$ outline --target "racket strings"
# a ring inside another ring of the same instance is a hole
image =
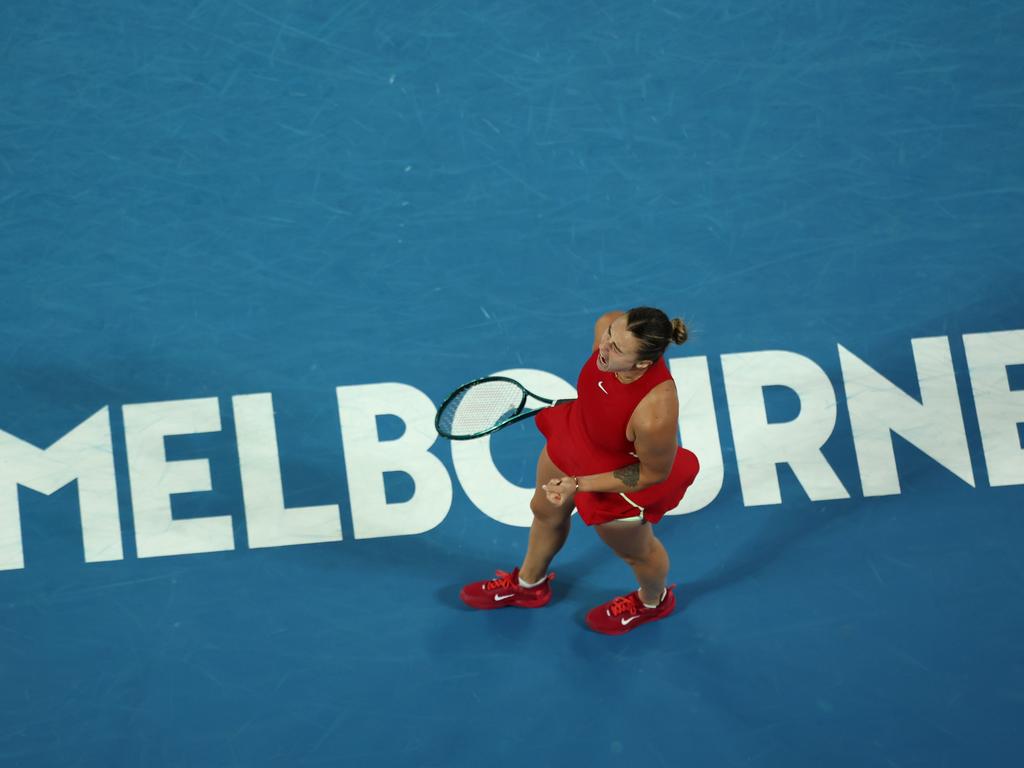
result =
[[[484,381],[469,387],[461,392],[449,402],[439,416],[438,423],[441,429],[450,435],[469,436],[485,431],[518,413],[523,399],[523,391],[517,383],[508,381]]]

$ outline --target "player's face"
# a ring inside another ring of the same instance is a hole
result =
[[[636,370],[649,366],[651,361],[638,361],[637,356],[639,342],[627,329],[625,316],[621,316],[611,323],[599,342],[597,363],[600,370],[610,372],[623,372]]]

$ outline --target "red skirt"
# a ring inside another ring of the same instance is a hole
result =
[[[679,504],[699,472],[699,463],[695,453],[679,447],[669,477],[661,482],[638,491],[627,493],[577,492],[574,500],[581,519],[588,525],[597,525],[618,520],[636,519],[656,523]],[[579,436],[566,417],[568,409],[558,406],[541,412],[535,419],[538,427],[547,439],[547,450],[550,460],[565,475],[577,476],[609,472],[632,463],[633,457],[604,451],[589,444]]]

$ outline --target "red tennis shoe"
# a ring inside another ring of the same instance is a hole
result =
[[[669,585],[660,603],[656,608],[647,608],[640,599],[638,591],[614,599],[591,610],[586,617],[587,625],[596,632],[613,635],[623,634],[645,623],[658,620],[667,616],[673,611],[676,602],[673,590],[675,585]]]
[[[550,581],[554,579],[554,572],[549,573],[541,584],[531,588],[521,587],[518,581],[519,568],[517,567],[510,573],[498,570],[494,579],[467,584],[460,592],[460,598],[469,606],[478,609],[491,609],[507,607],[537,608],[546,605],[551,599]]]

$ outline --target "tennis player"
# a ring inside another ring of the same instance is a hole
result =
[[[682,319],[670,319],[660,310],[641,306],[630,310],[605,313],[596,323],[592,355],[584,365],[577,382],[577,399],[543,410],[535,419],[547,442],[538,459],[535,492],[530,505],[534,516],[523,564],[508,573],[499,570],[495,579],[467,584],[460,593],[463,601],[474,608],[543,607],[551,598],[549,565],[567,539],[574,507],[585,524],[594,527],[603,541],[632,568],[640,588],[594,608],[586,615],[589,627],[605,634],[621,634],[670,614],[676,604],[672,586],[666,584],[670,558],[652,528],[667,512],[677,506],[700,468],[695,455],[677,445],[678,403],[675,384],[662,356],[670,343],[683,344],[688,332]]]

